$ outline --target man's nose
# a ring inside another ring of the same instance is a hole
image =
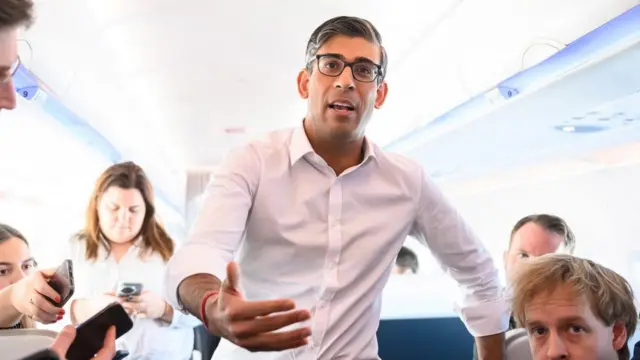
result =
[[[0,109],[4,109],[11,110],[16,107],[16,94],[14,85],[12,80],[7,81],[9,82],[0,85]]]
[[[555,332],[550,332],[548,340],[548,349],[547,353],[548,359],[553,360],[560,360],[569,359],[569,355],[566,347],[561,337]]]
[[[334,83],[334,84],[336,88],[349,89],[354,89],[355,87],[355,79],[354,79],[351,67],[346,66],[343,71],[336,79]]]

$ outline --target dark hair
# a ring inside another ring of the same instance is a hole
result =
[[[24,26],[29,27],[33,21],[33,0],[0,0],[0,30],[8,28],[12,28],[24,25]]]
[[[98,179],[86,210],[86,220],[84,229],[77,234],[77,238],[86,242],[85,259],[94,261],[97,257],[99,246],[103,246],[109,251],[109,244],[106,240],[100,228],[98,214],[98,207],[101,197],[109,188],[114,187],[125,189],[138,189],[143,197],[146,209],[145,215],[140,232],[135,238],[142,237],[142,247],[145,252],[158,252],[166,263],[174,253],[174,243],[161,224],[157,221],[153,193],[153,188],[142,168],[132,162],[125,162],[110,166]]]
[[[418,259],[415,253],[406,247],[404,245],[400,250],[397,256],[396,261],[396,266],[411,269],[412,273],[417,273],[419,266]]]
[[[381,64],[382,71],[379,77],[379,81],[383,80],[386,74],[388,59],[386,51],[382,44],[382,39],[380,34],[375,27],[370,21],[356,17],[343,16],[339,16],[328,20],[321,24],[311,35],[307,44],[305,63],[310,72],[312,69],[311,64],[321,46],[334,36],[339,35],[343,35],[349,37],[360,37],[379,46],[381,54]]]
[[[510,241],[510,245],[516,232],[525,225],[529,223],[534,223],[540,226],[546,230],[559,235],[564,238],[563,244],[566,251],[571,255],[575,249],[575,237],[571,229],[568,225],[565,220],[557,216],[548,214],[533,214],[524,217],[516,223],[511,232]]]
[[[2,243],[12,238],[17,238],[29,245],[28,242],[24,236],[16,229],[8,225],[1,223],[0,224],[0,243]]]

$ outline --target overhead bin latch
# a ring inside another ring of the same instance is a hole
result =
[[[484,98],[494,105],[501,104],[514,97],[519,94],[517,89],[499,85],[486,93]]]
[[[504,99],[509,99],[519,94],[518,90],[514,88],[503,86],[498,86],[497,88]]]

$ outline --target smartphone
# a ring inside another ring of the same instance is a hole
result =
[[[130,297],[137,296],[141,295],[143,288],[143,284],[135,282],[120,282],[118,285],[118,289],[116,295],[119,297]]]
[[[118,303],[112,303],[96,314],[81,324],[77,326],[76,337],[66,353],[67,360],[85,360],[93,358],[98,351],[104,346],[104,339],[108,330],[111,326],[115,326],[116,330],[116,339],[125,334],[133,327],[133,322],[122,306]]]
[[[63,307],[74,294],[74,288],[73,265],[71,260],[67,259],[59,266],[53,276],[48,279],[48,283],[60,296],[61,300],[59,303],[45,296],[46,299],[53,304],[59,307]]]
[[[45,349],[28,356],[21,359],[19,360],[60,360],[60,359],[56,353],[49,349]]]

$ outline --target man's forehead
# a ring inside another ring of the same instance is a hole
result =
[[[590,311],[589,303],[586,297],[578,294],[566,285],[562,285],[549,292],[544,292],[534,296],[525,308],[525,315],[527,323],[535,322],[554,323],[572,320],[581,319],[588,315]]]
[[[0,68],[5,71],[9,69],[16,59],[17,57],[17,29],[13,28],[9,29],[0,29]]]
[[[534,223],[528,223],[515,232],[512,241],[512,247],[517,249],[529,251],[539,250],[544,253],[549,252],[556,252],[562,248],[564,243],[564,239],[561,235],[545,229],[539,225]]]
[[[318,54],[330,53],[333,54],[339,54],[347,60],[352,61],[358,58],[366,58],[376,63],[380,63],[381,59],[380,46],[377,45],[361,37],[349,37],[342,35],[335,35],[325,42],[318,51]]]

